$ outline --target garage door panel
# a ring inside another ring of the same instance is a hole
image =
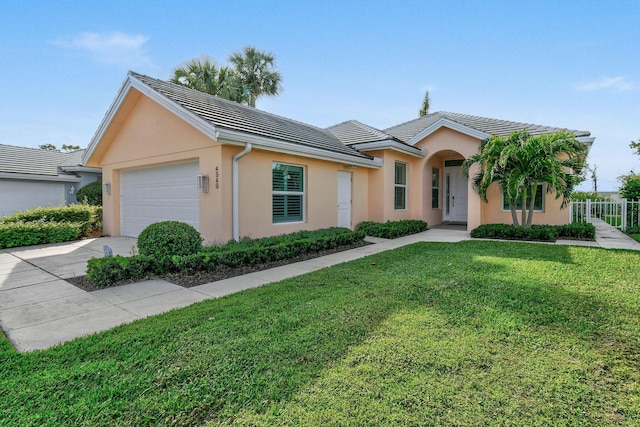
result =
[[[121,235],[137,237],[139,233],[151,223],[167,220],[175,220],[188,223],[199,230],[199,193],[197,188],[198,162],[192,162],[121,171]]]

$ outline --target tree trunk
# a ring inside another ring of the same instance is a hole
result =
[[[533,184],[531,190],[531,200],[529,204],[529,209],[527,221],[527,228],[531,226],[534,212],[535,205],[535,201],[537,190],[537,184]]]
[[[514,226],[518,226],[519,225],[518,221],[517,214],[515,207],[513,204],[510,204],[510,209],[512,217],[512,221]]]
[[[527,212],[526,206],[527,192],[527,188],[525,185],[522,190],[522,201],[521,208],[522,212],[521,217],[521,223],[523,227],[527,228],[526,214]]]

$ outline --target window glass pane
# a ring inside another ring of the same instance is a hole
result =
[[[404,185],[406,185],[406,164],[396,162],[395,165],[395,184]]]
[[[433,189],[432,190],[432,208],[435,209],[439,209],[439,189],[435,188]]]
[[[406,199],[406,188],[404,187],[395,187],[394,202],[394,208],[397,209],[405,209],[406,205],[405,203]]]
[[[432,187],[435,188],[439,188],[439,169],[437,168],[433,168],[432,171]]]

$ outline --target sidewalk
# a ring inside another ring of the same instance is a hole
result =
[[[63,279],[84,274],[88,258],[102,256],[102,248],[106,244],[112,248],[114,254],[128,255],[135,244],[135,238],[102,238],[70,243],[0,251],[0,324],[18,351],[29,351],[47,348],[72,339],[109,329],[118,325],[192,304],[206,299],[215,298],[310,272],[316,270],[417,242],[457,242],[470,239],[468,231],[441,228],[434,228],[421,233],[392,240],[368,238],[374,244],[347,251],[189,288],[185,288],[162,280],[152,280],[89,292],[77,288]],[[640,244],[607,224],[596,224],[597,234],[596,242],[584,242],[592,246],[615,247],[640,250]],[[557,244],[582,244],[576,241],[564,241]]]

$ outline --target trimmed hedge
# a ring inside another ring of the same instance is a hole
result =
[[[102,229],[102,207],[83,204],[57,207],[37,208],[3,217],[0,221],[0,249],[14,247],[53,243],[76,240],[83,236],[87,236],[91,231]]]
[[[82,224],[75,222],[53,222],[49,223],[42,221],[32,221],[30,222],[14,222],[0,223],[0,249],[41,244],[62,242],[76,240],[82,235]]]
[[[556,226],[546,225],[533,225],[527,228],[505,224],[488,224],[482,225],[471,231],[470,235],[474,238],[482,238],[512,240],[547,241],[554,241],[558,239],[568,239],[591,240],[595,239],[595,227],[589,223],[574,223],[572,224]]]
[[[91,259],[88,264],[87,277],[100,287],[106,287],[119,282],[132,281],[176,271],[192,274],[198,271],[212,270],[221,265],[232,267],[251,266],[269,262],[290,259],[302,254],[312,253],[345,245],[354,245],[363,244],[364,233],[341,228],[333,228],[309,232],[298,232],[292,234],[259,239],[244,239],[239,242],[233,241],[221,246],[204,247],[200,252],[190,255],[175,255],[171,257],[160,258],[141,255],[130,257],[117,256]]]
[[[427,223],[421,220],[401,220],[399,221],[388,221],[385,223],[380,223],[369,221],[361,222],[355,230],[364,232],[368,236],[392,239],[424,231],[428,228]]]

